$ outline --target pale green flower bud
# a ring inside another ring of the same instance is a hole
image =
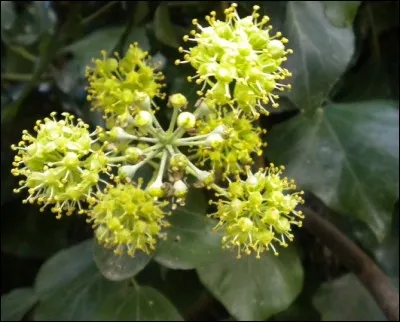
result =
[[[178,115],[177,123],[178,125],[179,126],[185,129],[189,129],[194,128],[194,127],[196,123],[196,119],[195,115],[189,112],[183,112]]]

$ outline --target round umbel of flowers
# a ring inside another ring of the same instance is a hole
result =
[[[217,108],[223,105],[228,105],[239,115],[243,113],[258,118],[260,113],[269,114],[264,105],[271,103],[274,108],[278,107],[277,99],[279,98],[276,93],[290,88],[290,85],[284,83],[285,78],[290,77],[291,73],[286,69],[282,67],[282,63],[287,60],[287,54],[292,53],[292,49],[286,49],[287,39],[283,37],[280,32],[272,33],[272,26],[266,26],[269,20],[267,16],[260,17],[259,6],[254,6],[252,15],[241,19],[236,11],[237,4],[232,4],[230,8],[225,10],[225,21],[217,20],[215,11],[205,18],[209,26],[204,27],[199,24],[198,20],[194,18],[193,23],[198,29],[191,32],[191,36],[185,36],[183,40],[195,43],[188,51],[180,47],[179,51],[184,53],[184,60],[177,60],[175,64],[189,63],[197,70],[196,75],[188,78],[189,82],[193,80],[202,87],[197,93],[205,96],[208,105]]]
[[[292,241],[294,237],[292,233],[292,225],[301,227],[304,216],[301,212],[296,210],[297,205],[304,202],[301,196],[302,192],[289,193],[296,188],[293,181],[281,177],[283,166],[278,167],[270,163],[270,167],[253,174],[248,170],[248,179],[231,182],[226,192],[219,194],[225,199],[219,199],[216,203],[217,211],[210,215],[219,221],[214,229],[223,231],[224,236],[222,240],[224,248],[236,248],[239,259],[242,253],[249,255],[254,252],[259,259],[261,253],[271,249],[277,256],[276,244],[287,247],[287,241]]]
[[[18,183],[21,187],[13,191],[18,192],[24,189],[28,190],[29,195],[23,202],[36,203],[42,206],[42,212],[46,206],[52,205],[52,211],[58,214],[59,219],[64,211],[68,216],[77,208],[83,213],[81,202],[90,198],[99,187],[99,182],[104,181],[100,177],[101,173],[109,174],[108,158],[102,149],[92,150],[93,145],[96,141],[93,137],[98,132],[89,133],[88,128],[89,126],[79,119],[75,123],[74,116],[63,112],[64,119],[57,121],[53,112],[50,118],[45,118],[43,122],[38,120],[34,129],[36,136],[31,135],[27,130],[23,131],[22,139],[17,146],[13,145],[12,149],[18,151],[14,159],[12,173],[13,175],[26,177]]]
[[[104,118],[115,122],[111,126],[115,124],[129,124],[131,117],[137,113],[140,109],[145,109],[149,110],[151,106],[151,100],[156,97],[165,97],[160,91],[163,86],[160,82],[165,78],[161,72],[155,72],[155,67],[151,66],[148,53],[140,49],[136,42],[129,47],[124,57],[120,58],[116,52],[115,57],[107,57],[107,52],[102,51],[103,58],[94,60],[94,66],[86,68],[86,73],[89,83],[87,90],[88,94],[87,99],[92,102],[93,109],[99,110],[104,114]]]
[[[99,192],[95,202],[91,205],[91,209],[87,213],[89,217],[88,222],[92,223],[98,242],[108,248],[113,249],[116,254],[121,254],[126,253],[133,257],[136,251],[140,250],[146,253],[150,253],[154,249],[159,237],[164,237],[162,229],[169,226],[168,222],[165,219],[165,214],[162,208],[168,203],[158,201],[147,191],[140,188],[141,182],[136,186],[130,183],[120,183],[115,186],[110,186],[103,192]]]
[[[227,176],[244,172],[244,165],[252,164],[254,155],[261,155],[263,143],[260,136],[263,131],[259,128],[254,126],[252,122],[245,118],[237,118],[232,112],[228,112],[219,117],[215,114],[211,114],[199,122],[198,129],[199,135],[203,136],[209,134],[204,143],[197,146],[193,149],[199,165],[203,166],[208,163],[214,171],[222,172],[223,176]]]

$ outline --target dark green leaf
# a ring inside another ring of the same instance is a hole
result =
[[[333,86],[345,71],[352,57],[354,50],[354,35],[351,26],[341,28],[334,26],[324,13],[324,8],[322,2],[300,1],[290,1],[287,6],[287,12],[285,26],[283,34],[289,39],[289,47],[293,49],[294,54],[289,56],[285,67],[293,73],[293,77],[290,81],[293,89],[288,94],[292,101],[301,109],[310,112],[321,106],[327,98]],[[340,4],[345,5],[346,1]]]
[[[67,235],[71,221],[66,219],[62,221],[56,219],[53,213],[49,212],[41,213],[36,205],[28,205],[22,204],[21,200],[18,199],[4,205],[2,209],[1,226],[2,226],[1,243],[1,250],[3,252],[25,258],[43,258],[52,254],[67,245]],[[15,182],[12,183],[17,186]]]
[[[134,276],[144,269],[151,259],[151,257],[141,252],[136,252],[135,257],[132,257],[126,254],[122,255],[115,255],[113,250],[107,249],[100,245],[95,241],[93,247],[93,252],[94,260],[97,266],[103,275],[110,280],[115,281],[121,281],[130,278]]]
[[[173,25],[170,19],[169,13],[167,5],[162,4],[157,7],[155,14],[154,23],[154,29],[156,37],[160,42],[166,45],[174,47],[179,47],[179,42],[176,36],[176,33]]]
[[[136,26],[141,24],[149,13],[149,2],[147,1],[137,1],[134,14],[134,22]]]
[[[14,5],[13,1],[1,1],[1,29],[10,29],[12,26],[16,18],[15,10],[14,9]]]
[[[398,168],[399,146],[398,135],[399,127],[397,102],[389,101],[371,101],[362,103],[344,104],[332,104],[323,109],[319,109],[311,118],[301,114],[288,121],[277,126],[271,130],[267,139],[269,144],[268,151],[268,156],[274,163],[287,165],[286,175],[294,179],[301,188],[312,192],[324,201],[329,207],[362,220],[370,227],[380,242],[384,238],[389,229],[392,207],[398,195]]]
[[[358,9],[362,1],[348,1],[344,2],[340,1],[323,1],[324,8],[325,14],[333,25],[340,28],[343,28],[352,26],[354,20]]]
[[[360,58],[360,62],[353,68],[346,73],[342,83],[338,89],[338,93],[334,96],[336,102],[356,101],[372,99],[399,99],[399,34],[397,30],[392,31],[394,32],[389,32],[376,39],[377,42],[367,43]]]
[[[154,320],[182,320],[176,310],[165,297],[155,290],[148,287],[133,286],[126,282],[112,282],[104,278],[97,269],[92,257],[92,241],[90,240],[60,252],[48,260],[39,271],[36,281],[36,291],[40,298],[40,302],[35,311],[35,320],[40,321],[56,320],[61,321],[86,321],[108,320],[119,321],[124,320],[131,321]]]
[[[386,321],[385,317],[372,297],[364,287],[353,274],[349,274],[340,278],[322,285],[315,295],[313,300],[315,307],[319,310],[322,315],[322,321]]]
[[[286,309],[295,299],[299,294],[302,288],[303,278],[303,271],[300,260],[294,247],[293,246],[281,251],[279,256],[274,256],[271,252],[263,255],[260,260],[253,257],[244,257],[240,260],[236,259],[236,253],[221,250],[219,256],[214,256],[208,263],[197,268],[200,279],[203,283],[210,291],[225,307],[229,313],[240,320],[265,320],[277,313]]]
[[[32,288],[20,288],[14,290],[7,294],[1,297],[1,321],[20,321],[23,317],[31,308],[37,300],[36,294]]]
[[[93,316],[94,320],[113,321],[184,321],[176,309],[169,301],[169,300],[156,290],[150,287],[143,287],[135,286],[134,288],[126,285],[125,288],[121,288],[116,294],[103,300],[96,311]]]
[[[379,37],[381,33],[383,33],[393,28],[398,30],[399,22],[399,3],[396,1],[383,1],[377,2],[373,1],[365,2],[360,10],[360,15],[359,26],[362,36],[367,36],[371,33],[373,38]]]
[[[63,49],[64,52],[71,52],[79,62],[82,67],[83,67],[91,63],[92,58],[101,58],[100,50],[106,50],[110,55],[110,52],[115,46],[119,40],[123,32],[123,27],[110,27],[108,28],[100,29],[93,32],[84,38],[68,46]]]
[[[167,230],[168,237],[166,241],[160,241],[155,257],[155,260],[163,265],[173,269],[191,269],[202,263],[206,262],[220,247],[220,236],[212,232],[212,228],[215,226],[214,222],[206,217],[207,203],[202,193],[198,190],[193,190],[188,194],[187,206],[175,210],[169,220],[171,227]]]
[[[91,271],[96,271],[97,269],[93,261],[92,254],[93,241],[91,239],[67,249],[61,250],[44,263],[36,277],[35,286],[36,291],[41,300],[51,297],[52,293],[63,286],[68,286],[71,282],[90,268],[95,268]]]
[[[138,42],[139,47],[143,50],[146,51],[150,50],[150,46],[148,38],[146,33],[146,29],[143,27],[136,27],[138,28],[133,28],[133,29],[128,35],[126,40],[126,44],[124,50],[124,52],[128,49],[129,45],[135,43],[133,42]]]

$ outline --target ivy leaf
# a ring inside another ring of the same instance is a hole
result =
[[[126,281],[120,282],[112,282],[103,277],[96,267],[92,257],[92,239],[58,253],[48,260],[41,268],[36,279],[35,288],[41,301],[35,311],[35,321],[86,321],[109,320],[118,321],[125,320],[132,321],[155,320],[182,320],[175,307],[161,294],[153,288],[133,285]]]
[[[347,72],[340,85],[337,93],[334,97],[335,102],[344,102],[374,99],[399,99],[399,45],[398,43],[399,37],[397,29],[392,32],[385,33],[385,35],[376,39],[373,47],[368,46],[364,49],[364,53],[361,57],[366,59],[360,58],[360,62],[353,68]]]
[[[322,285],[315,295],[313,301],[314,305],[320,312],[322,316],[322,321],[386,321],[386,319],[382,312],[372,297],[369,293],[353,274],[349,274],[340,278]]]
[[[301,114],[284,123],[279,124],[270,131],[268,139],[269,145],[269,157],[274,163],[287,165],[286,176],[294,179],[300,188],[311,191],[321,199],[325,204],[339,212],[347,213],[365,222],[374,233],[378,241],[382,241],[389,229],[392,209],[394,203],[398,195],[398,179],[399,145],[398,136],[399,126],[397,102],[379,100],[347,104],[331,104],[324,109],[320,109],[311,117]]]
[[[355,47],[354,42],[355,37],[351,26],[347,26],[343,28],[332,25],[331,19],[326,16],[323,4],[320,2],[308,1],[292,1],[287,4],[287,11],[284,31],[283,33],[289,40],[289,46],[295,53],[289,57],[285,67],[294,75],[290,81],[293,89],[288,93],[289,97],[300,109],[308,112],[312,112],[322,104],[327,98],[333,86],[345,71],[353,55]],[[346,5],[346,1],[336,5],[336,10],[339,5]],[[350,16],[346,16],[347,21]]]
[[[125,284],[125,287],[120,289],[119,291],[110,298],[104,298],[104,300],[93,315],[94,320],[113,321],[184,321],[176,309],[169,301],[166,297],[153,288],[144,286],[144,287],[137,286],[133,287]]]
[[[173,212],[172,216],[168,219],[171,224],[171,228],[167,230],[168,238],[164,241],[160,241],[155,256],[155,260],[163,265],[172,269],[192,269],[199,264],[207,261],[212,254],[221,247],[219,235],[212,232],[212,228],[215,226],[214,222],[206,217],[207,203],[203,193],[198,190],[190,190],[186,201],[187,205],[183,208],[179,208]]]
[[[121,281],[130,278],[134,276],[144,269],[151,259],[151,257],[146,254],[142,252],[136,252],[134,258],[126,254],[120,255],[115,255],[112,249],[107,249],[95,242],[93,244],[93,252],[94,260],[97,266],[103,275],[108,279],[114,281]]]
[[[24,205],[19,198],[3,205],[3,211],[1,219],[2,230],[1,239],[1,248],[2,252],[25,258],[45,258],[67,245],[68,232],[72,222],[70,217],[64,221],[57,220],[54,215],[49,210],[44,213],[40,213],[38,207]]]
[[[279,256],[275,256],[271,253],[264,254],[260,259],[256,259],[254,256],[244,257],[240,260],[236,259],[236,252],[220,251],[219,255],[214,257],[206,264],[196,268],[202,282],[216,298],[223,304],[230,314],[242,321],[257,320],[265,320],[275,314],[288,308],[299,294],[302,288],[303,278],[303,271],[301,263],[295,248],[290,247],[281,251]]]
[[[175,29],[170,19],[168,8],[168,6],[162,4],[157,7],[155,14],[154,23],[154,29],[156,37],[163,44],[177,48],[179,46],[179,42],[176,36]]]
[[[32,306],[36,303],[37,299],[35,292],[32,288],[18,288],[5,295],[1,296],[1,321],[20,321],[26,313],[30,310]]]
[[[334,26],[341,28],[350,27],[353,23],[359,7],[362,1],[348,1],[344,2],[338,1],[323,1],[325,15],[330,21]]]
[[[1,30],[6,29],[6,30],[10,29],[13,25],[16,18],[16,15],[13,1],[1,1]]]
[[[80,40],[68,46],[63,49],[64,52],[71,52],[79,62],[81,66],[85,66],[90,64],[92,58],[98,58],[101,56],[99,51],[104,50],[108,53],[114,48],[123,33],[124,27],[110,27],[97,30],[91,33],[87,36]]]

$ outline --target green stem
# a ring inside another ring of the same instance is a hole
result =
[[[180,139],[184,134],[187,131],[179,126],[172,135],[170,139],[171,143],[172,142],[176,139]],[[200,115],[201,117],[202,108],[200,108],[201,104],[200,104],[193,113],[193,114],[196,118],[197,119]]]
[[[8,48],[12,51],[29,61],[32,62],[36,62],[38,58],[29,52],[24,48],[20,46],[8,45]]]
[[[177,108],[173,108],[173,112],[169,127],[167,131],[168,134],[171,134],[172,133],[175,126],[178,114],[178,112],[179,112]]]
[[[89,24],[91,21],[95,19],[99,16],[105,12],[113,6],[119,2],[120,1],[111,1],[105,5],[95,12],[82,20],[82,24],[85,25]]]
[[[206,143],[205,139],[204,141],[196,141],[190,142],[192,141],[187,142],[183,142],[179,140],[178,140],[174,142],[174,145],[177,146],[191,146],[202,145],[206,144]]]
[[[206,138],[211,134],[209,133],[207,134],[201,135],[188,137],[184,138],[177,139],[175,142],[185,142],[194,141]]]
[[[163,177],[167,161],[168,153],[168,151],[166,150],[164,150],[161,158],[159,170],[156,180],[156,181],[159,180],[161,181]]]
[[[119,139],[124,140],[133,140],[140,141],[148,143],[155,143],[159,142],[159,140],[152,138],[144,137],[140,137],[133,135],[130,134],[124,131],[122,131],[124,132],[119,134]]]
[[[121,162],[126,161],[127,157],[125,156],[121,156],[117,157],[112,157],[108,158],[108,162]]]
[[[139,290],[140,286],[139,285],[135,279],[136,278],[131,278],[130,282],[131,282],[135,289],[135,290]]]
[[[225,195],[226,194],[226,190],[220,187],[214,183],[210,185],[211,188],[222,195]]]

